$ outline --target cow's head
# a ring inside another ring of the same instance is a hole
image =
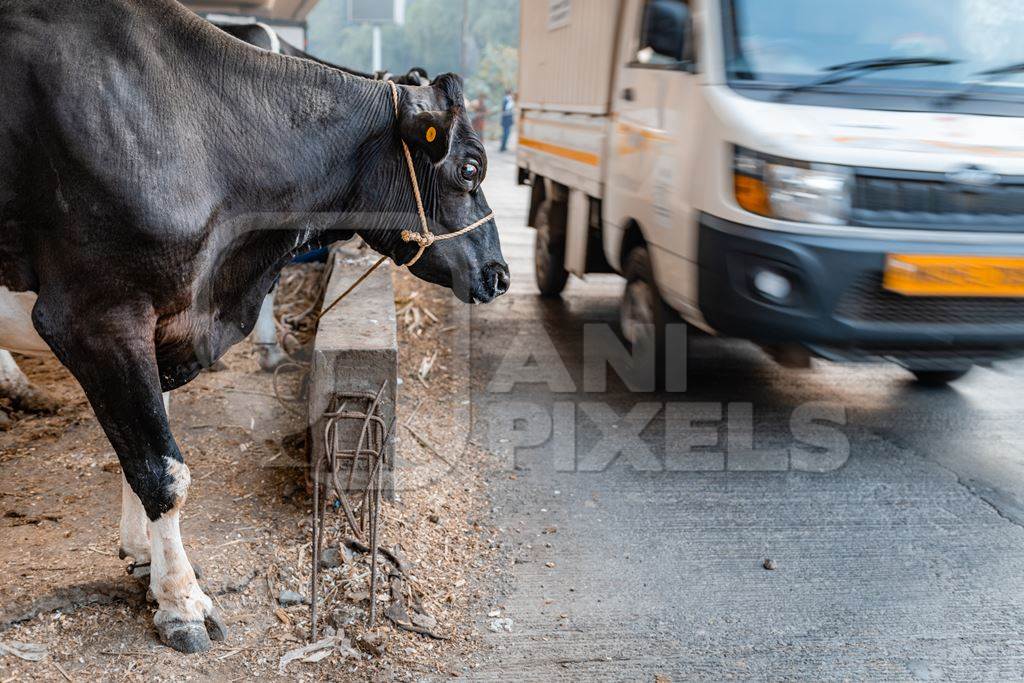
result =
[[[394,79],[396,83],[404,85],[417,85],[424,86],[429,85],[431,81],[427,72],[423,67],[413,67],[404,75]]]
[[[399,138],[407,144],[412,155],[430,231],[437,235],[452,233],[472,224],[492,213],[480,186],[487,172],[487,155],[465,112],[461,79],[449,74],[438,77],[430,86],[399,86],[398,132],[389,136],[392,141],[373,153],[373,163],[362,176],[359,191],[362,207],[369,208],[375,205],[382,218],[372,231],[360,231],[371,246],[402,264],[410,263],[420,249],[416,243],[401,241],[401,230],[420,232],[421,228],[410,180]],[[492,220],[466,234],[432,244],[409,270],[419,278],[452,289],[458,298],[469,303],[488,302],[508,291],[509,271],[503,258],[496,223]]]

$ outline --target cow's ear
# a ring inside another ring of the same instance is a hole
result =
[[[411,148],[423,150],[428,156],[433,164],[439,163],[448,155],[451,141],[452,128],[454,124],[455,118],[452,112],[440,111],[420,111],[415,113],[410,113],[402,118],[400,130],[403,139]]]

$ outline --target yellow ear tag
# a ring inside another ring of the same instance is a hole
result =
[[[433,143],[436,138],[437,134],[436,128],[432,126],[427,129],[426,134],[426,141],[429,143]]]

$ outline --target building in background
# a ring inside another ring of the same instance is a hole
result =
[[[307,31],[307,17],[320,0],[205,0],[198,2],[185,0],[183,4],[207,19],[225,23],[236,22],[241,23],[262,22],[273,27],[283,39],[295,46],[305,49],[308,47]]]
[[[394,23],[400,25],[404,24],[406,8],[408,0],[367,0],[348,0],[348,18],[351,23]]]

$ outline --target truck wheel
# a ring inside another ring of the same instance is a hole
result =
[[[620,327],[624,338],[632,347],[642,342],[653,344],[656,351],[657,389],[664,389],[666,380],[666,355],[669,351],[666,342],[666,330],[670,324],[683,324],[679,314],[665,303],[658,290],[654,277],[649,253],[646,247],[639,246],[632,249],[626,257],[623,274],[627,281],[620,310]]]
[[[566,241],[567,203],[548,199],[541,205],[536,218],[536,236],[534,250],[535,274],[537,284],[542,296],[553,297],[560,295],[566,285],[569,273],[564,269]]]
[[[911,370],[920,385],[928,387],[943,387],[964,377],[971,371],[971,367],[966,369],[948,370]]]

